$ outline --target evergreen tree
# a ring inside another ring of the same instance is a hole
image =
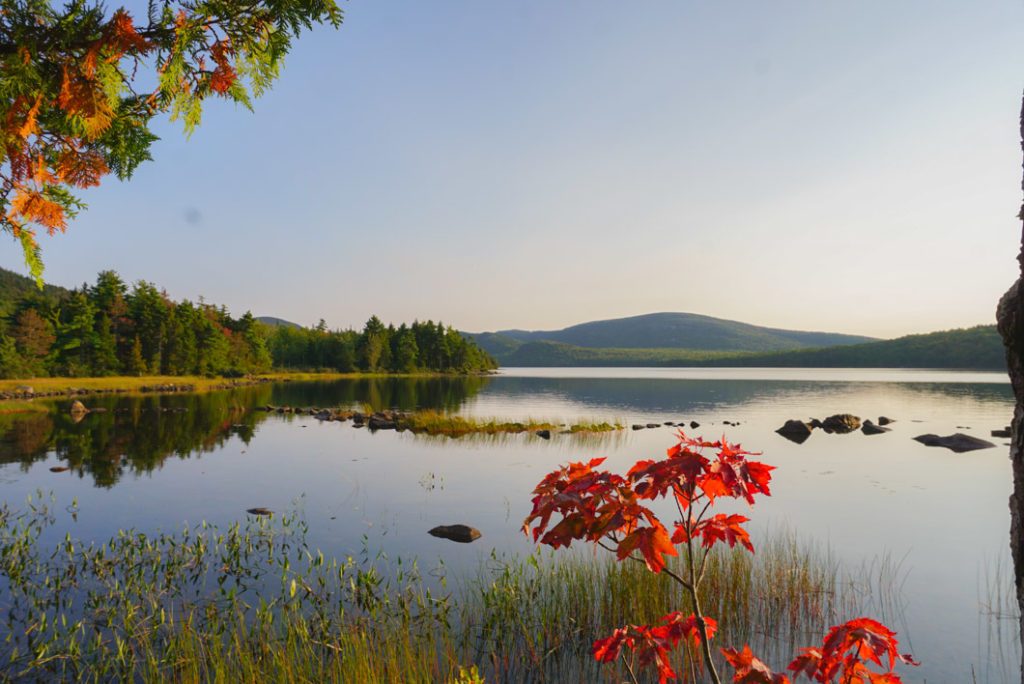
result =
[[[125,368],[127,374],[137,376],[145,375],[146,370],[146,364],[143,356],[142,347],[139,337],[135,336]]]

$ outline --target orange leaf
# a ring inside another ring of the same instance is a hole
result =
[[[57,161],[56,170],[58,178],[63,182],[76,187],[83,188],[99,185],[99,179],[110,171],[101,152],[93,149],[88,149],[80,152],[70,149],[61,152]]]
[[[82,117],[87,138],[95,138],[109,127],[113,114],[101,85],[96,80],[85,75],[76,66],[65,63],[63,67],[63,76],[58,102],[59,106],[69,113]]]
[[[59,228],[63,233],[66,227],[66,216],[64,208],[52,201],[47,199],[38,191],[19,188],[11,204],[12,209],[11,214],[12,218],[19,216],[30,222],[38,223],[46,227],[51,235]]]

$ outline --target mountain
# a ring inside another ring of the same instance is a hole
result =
[[[749,352],[665,349],[588,348],[550,341],[522,342],[513,350],[496,357],[503,366],[578,366],[755,367],[904,368],[932,368],[1006,370],[1002,341],[994,324],[969,328],[905,336],[897,339],[810,349],[801,349],[776,352]],[[484,349],[491,341],[485,336]]]
[[[852,344],[877,340],[871,337],[833,333],[798,331],[770,328],[690,313],[656,313],[624,318],[588,322],[558,330],[544,331],[502,330],[495,333],[474,334],[475,340],[496,359],[513,351],[522,344],[541,341],[558,342],[579,347],[599,349],[679,349],[709,351],[737,351],[760,352]]]
[[[255,319],[271,327],[276,327],[287,326],[298,329],[302,329],[303,326],[280,318],[269,316],[260,316]]]

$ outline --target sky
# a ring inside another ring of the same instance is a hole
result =
[[[70,287],[94,282],[100,270],[113,269],[127,282],[151,281],[175,300],[198,300],[310,325],[360,329],[371,315],[396,324],[431,318],[472,333],[510,328],[542,329],[661,311],[690,312],[773,327],[890,337],[994,322],[995,303],[1016,277],[1021,231],[1021,152],[1019,118],[1024,80],[1024,1],[860,0],[856,2],[647,0],[629,3],[600,0],[349,0],[342,28],[319,27],[297,39],[275,88],[255,103],[255,112],[221,101],[206,104],[202,126],[187,139],[179,122],[159,121],[152,157],[127,183],[112,177],[83,195],[89,206],[62,235],[41,239],[46,281]],[[27,274],[18,245],[8,238],[0,266]]]

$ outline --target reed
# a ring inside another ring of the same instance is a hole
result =
[[[53,499],[36,495],[19,510],[0,506],[0,649],[0,679],[16,681],[202,681],[453,682],[496,681],[614,681],[615,669],[594,661],[589,644],[625,622],[649,620],[670,610],[686,610],[686,596],[675,586],[634,563],[615,563],[611,556],[582,553],[503,555],[494,552],[473,574],[452,579],[442,565],[424,574],[416,562],[364,554],[332,560],[306,544],[307,523],[297,515],[255,518],[221,529],[205,524],[155,536],[127,529],[104,543],[83,543],[66,536],[51,546],[57,519]],[[719,620],[718,644],[750,643],[769,657],[812,642],[825,628],[856,613],[864,591],[845,591],[853,585],[828,554],[781,534],[762,544],[757,556],[726,551],[714,555],[706,593]],[[856,580],[880,585],[882,593],[896,584],[891,577],[873,576]]]

